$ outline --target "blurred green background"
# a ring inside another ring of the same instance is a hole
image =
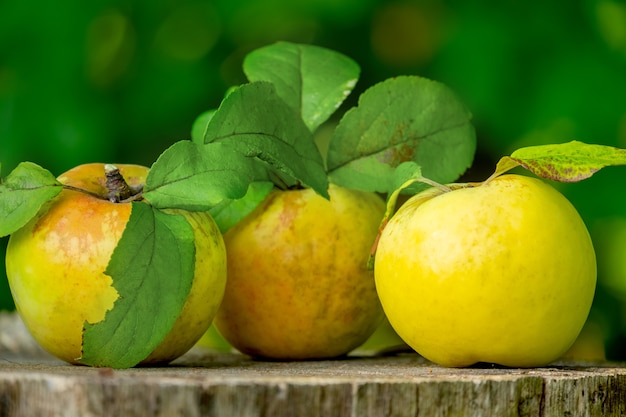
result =
[[[398,74],[418,74],[444,82],[458,92],[473,112],[480,142],[475,164],[465,178],[484,180],[499,157],[521,146],[577,140],[626,147],[626,2],[609,0],[555,1],[332,0],[96,1],[60,0],[56,2],[6,0],[0,3],[0,161],[4,176],[24,159],[35,162],[57,174],[86,161],[150,164],[172,142],[189,137],[192,122],[199,113],[218,105],[227,87],[244,81],[240,63],[248,51],[277,40],[311,43],[335,49],[355,59],[362,67],[362,77],[348,105],[353,105],[358,94],[374,83]],[[603,170],[590,179],[578,184],[555,184],[578,208],[591,232],[598,253],[599,285],[587,331],[601,339],[610,359],[626,359],[626,166]],[[0,274],[0,308],[13,309],[5,275]],[[2,261],[7,238],[0,240]]]

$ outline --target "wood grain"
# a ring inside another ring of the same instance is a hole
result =
[[[488,365],[460,369],[440,368],[413,353],[379,357],[350,357],[339,360],[300,362],[261,362],[236,354],[220,354],[197,348],[167,367],[118,370],[71,366],[56,360],[34,346],[29,346],[21,351],[14,346],[10,349],[0,343],[0,417],[117,416],[217,416],[310,417],[500,416],[626,416],[626,365],[613,363],[557,363],[550,367],[527,369],[500,368]],[[10,331],[7,326],[0,328],[6,339]]]

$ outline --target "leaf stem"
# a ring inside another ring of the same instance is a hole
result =
[[[481,183],[483,184],[487,184],[497,177],[514,168],[520,165],[520,162],[508,156],[503,156],[498,162],[496,166],[495,170],[486,180]]]
[[[62,184],[62,188],[68,190],[79,192],[89,195],[95,198],[102,199],[102,196],[97,193],[81,188],[65,184]]]
[[[420,177],[415,179],[415,182],[421,182],[431,186],[439,189],[444,192],[449,192],[453,189],[448,186],[429,179],[424,177]]]

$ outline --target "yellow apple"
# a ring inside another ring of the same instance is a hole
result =
[[[42,209],[36,217],[10,237],[6,257],[7,274],[17,310],[35,339],[43,348],[64,361],[77,364],[81,355],[83,322],[96,323],[102,321],[118,297],[111,278],[104,273],[130,216],[131,204],[110,202],[107,197],[103,164],[85,164],[71,170],[57,178],[61,183],[90,193],[65,189]],[[226,259],[224,243],[218,228],[207,213],[195,213],[172,210],[186,218],[194,230],[196,253],[194,277],[189,296],[179,317],[168,335],[143,363],[158,363],[169,362],[189,350],[208,328],[216,312],[223,295],[226,276]],[[135,165],[118,165],[119,170],[131,187],[144,184],[149,168]]]
[[[250,214],[225,234],[228,264],[228,278],[224,299],[215,320],[216,326],[225,339],[241,352],[257,357],[286,360],[330,358],[343,355],[360,345],[370,336],[380,322],[382,313],[375,288],[373,273],[367,269],[367,260],[385,209],[383,201],[376,194],[356,191],[332,185],[329,189],[330,202],[309,189],[281,191],[275,190]]]
[[[400,337],[422,356],[444,366],[461,367],[484,361],[512,367],[530,367],[546,365],[562,356],[575,341],[587,318],[594,294],[596,281],[596,258],[589,234],[577,211],[565,197],[542,180],[521,175],[503,175],[479,185],[465,187],[446,192],[435,187],[413,197],[398,210],[381,233],[375,260],[376,285],[385,314]]]

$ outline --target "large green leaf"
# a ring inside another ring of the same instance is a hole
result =
[[[312,134],[297,114],[278,95],[273,85],[267,82],[255,82],[235,88],[224,100],[206,127],[204,141],[208,144],[218,142],[227,143],[244,155],[264,161],[271,170],[275,184],[284,188],[299,185],[306,185],[324,197],[328,197],[328,180],[321,155],[314,142]]]
[[[194,276],[195,257],[194,234],[191,226],[182,215],[167,214],[145,203],[135,202],[132,207],[130,219],[105,271],[112,277],[114,287],[120,295],[113,307],[99,323],[84,323],[82,356],[80,362],[91,366],[119,368],[133,367],[149,356],[168,334],[179,316],[190,290]]]
[[[62,191],[62,186],[51,173],[38,165],[30,162],[21,162],[4,180],[0,180],[0,237],[8,235],[18,230],[36,215],[44,203],[53,198]]]
[[[343,186],[370,191],[388,193],[394,190],[394,169],[403,162],[413,161],[419,165],[424,176],[438,182],[446,183],[456,180],[472,163],[476,145],[475,132],[471,122],[471,114],[450,89],[440,83],[416,76],[404,76],[390,79],[375,85],[362,94],[357,107],[350,110],[343,117],[331,138],[327,162],[329,174],[332,181]]]
[[[254,50],[244,58],[243,68],[244,72],[250,81],[268,81],[274,84],[279,95],[289,106],[296,110],[310,130],[313,131],[331,116],[350,93],[354,87],[360,75],[360,69],[357,63],[350,58],[335,51],[317,46],[291,43],[287,42],[280,42]]]
[[[246,194],[249,184],[255,181],[263,181],[269,179],[265,165],[250,155],[246,155],[236,148],[225,142],[210,143],[203,145],[188,141],[179,141],[163,152],[150,169],[143,196],[156,208],[177,208],[192,211],[206,211],[226,200],[241,198]]]

